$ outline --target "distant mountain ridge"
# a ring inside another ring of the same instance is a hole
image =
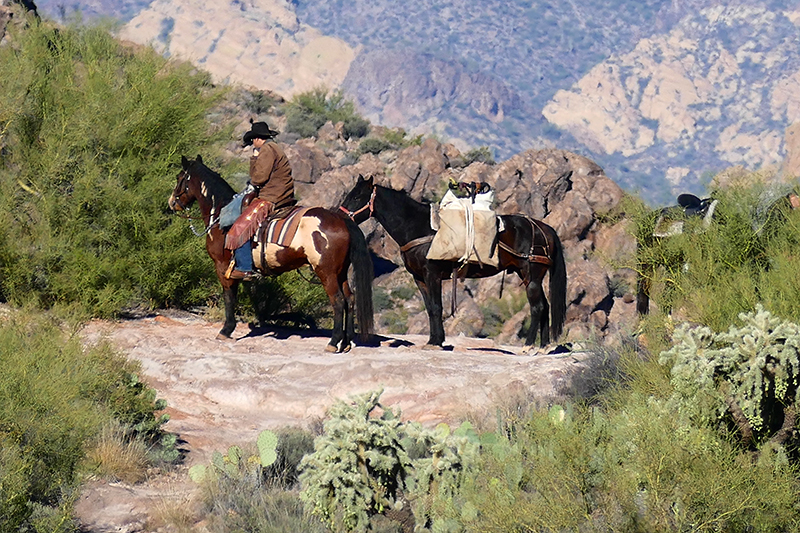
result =
[[[319,84],[341,88],[372,123],[405,128],[412,133],[433,133],[462,147],[489,146],[499,161],[529,148],[555,147],[581,153],[601,164],[609,177],[653,203],[668,203],[680,191],[702,193],[709,175],[737,163],[752,168],[777,164],[786,156],[785,131],[799,116],[794,88],[800,80],[800,8],[787,0],[720,3],[710,0],[661,0],[644,2],[596,0],[587,3],[509,0],[391,2],[387,0],[238,0],[222,5],[194,0],[167,0],[112,2],[75,0],[70,4],[50,0],[37,2],[41,11],[54,17],[77,6],[88,13],[116,16],[127,22],[120,35],[137,42],[150,42],[168,54],[189,59],[221,80],[245,83],[290,96]]]

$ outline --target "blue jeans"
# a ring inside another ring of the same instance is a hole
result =
[[[254,267],[251,250],[251,242],[248,240],[245,244],[236,249],[234,252],[235,261],[237,270],[245,272],[249,272],[253,271]]]

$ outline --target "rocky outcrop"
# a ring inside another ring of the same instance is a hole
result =
[[[9,24],[18,24],[23,25],[27,24],[27,17],[33,17],[38,18],[38,13],[37,8],[32,0],[0,0],[0,42],[6,41],[7,28]]]

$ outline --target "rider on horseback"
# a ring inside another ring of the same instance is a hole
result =
[[[225,247],[234,251],[234,259],[228,269],[226,278],[248,280],[254,278],[251,240],[260,225],[276,210],[296,204],[291,166],[286,155],[274,139],[280,132],[270,129],[266,122],[253,122],[251,118],[251,129],[243,135],[243,147],[254,145],[253,155],[250,159],[250,184],[254,189],[245,199],[245,207],[241,214],[231,227],[226,236]]]

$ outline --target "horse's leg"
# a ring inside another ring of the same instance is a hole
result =
[[[424,349],[440,349],[444,343],[445,337],[443,322],[442,291],[442,278],[435,273],[426,270],[425,280],[415,279],[424,301],[429,319],[429,339]]]
[[[223,326],[216,338],[223,340],[230,339],[232,334],[236,327],[236,317],[235,315],[237,303],[238,283],[233,283],[228,286],[223,286],[223,299],[225,307],[225,321]]]
[[[341,286],[342,293],[344,297],[345,303],[344,311],[345,313],[345,319],[344,336],[342,348],[343,352],[347,352],[351,349],[351,345],[356,336],[354,323],[355,311],[355,300],[354,295],[346,279],[345,279]]]
[[[326,272],[322,268],[315,271],[322,285],[329,297],[334,313],[334,320],[331,340],[325,349],[328,352],[341,352],[344,348],[344,319],[346,303],[345,296],[341,289],[337,276],[333,274]]]
[[[540,346],[543,347],[549,343],[549,320],[548,315],[549,309],[549,305],[545,298],[541,283],[537,280],[533,280],[527,285],[526,292],[531,312],[531,324],[526,339],[526,347],[533,346],[538,332],[540,337]]]
[[[651,264],[639,263],[639,270],[637,273],[637,311],[639,315],[645,315],[649,313],[649,296],[652,276],[654,269]]]

